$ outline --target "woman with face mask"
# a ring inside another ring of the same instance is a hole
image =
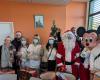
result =
[[[21,66],[23,67],[27,67],[28,63],[29,65],[28,58],[28,49],[27,51],[28,47],[28,43],[26,39],[26,38],[23,37],[21,40],[21,46],[18,52],[18,54],[21,60]]]
[[[40,75],[40,78],[44,80],[56,80],[54,79],[55,77],[56,63],[55,59],[56,57],[56,54],[57,50],[56,52],[57,47],[57,43],[54,37],[49,37],[49,38],[48,42],[46,46],[47,54],[48,68],[48,72],[46,72]]]
[[[48,44],[47,42],[46,48],[48,51],[47,55],[48,53],[48,71],[55,71],[56,65],[56,60],[55,62],[56,54],[57,44],[55,38],[53,37],[49,37]],[[51,68],[51,66],[52,66],[52,67]]]
[[[29,45],[28,50],[29,54],[30,64],[29,66],[30,68],[39,69],[40,65],[41,54],[42,55],[43,54],[42,51],[42,47],[40,43],[40,39],[39,35],[35,34],[37,35],[34,35],[33,41],[32,44]]]

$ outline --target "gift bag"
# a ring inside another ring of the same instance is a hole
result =
[[[25,71],[20,71],[20,74],[19,79],[22,80],[29,80],[31,76],[32,75]]]
[[[51,71],[47,71],[49,72],[42,73],[40,76],[41,79],[44,80],[56,80],[56,72]]]
[[[94,76],[93,80],[100,80],[100,72],[96,72],[94,75]]]
[[[30,68],[23,68],[25,69],[21,69],[19,72],[20,76],[19,75],[20,80],[29,80],[31,76],[32,77],[37,77],[38,75],[37,70]]]

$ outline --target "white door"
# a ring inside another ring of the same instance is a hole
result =
[[[0,22],[0,44],[1,46],[4,42],[5,37],[8,36],[10,36],[13,40],[14,36],[14,33],[13,22]]]

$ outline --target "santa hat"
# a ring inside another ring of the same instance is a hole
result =
[[[49,40],[54,40],[56,39],[52,36],[49,36]]]
[[[76,38],[72,31],[71,30],[67,30],[67,32],[66,30],[62,36],[62,39],[66,38],[69,33],[73,38],[74,39],[76,40]]]
[[[62,37],[64,37],[68,34],[73,34],[71,30],[67,30],[63,33]]]

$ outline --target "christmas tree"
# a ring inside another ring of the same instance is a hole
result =
[[[57,33],[58,28],[56,27],[55,20],[53,20],[53,24],[51,28],[51,31],[50,35],[55,37],[56,35],[56,31]]]

